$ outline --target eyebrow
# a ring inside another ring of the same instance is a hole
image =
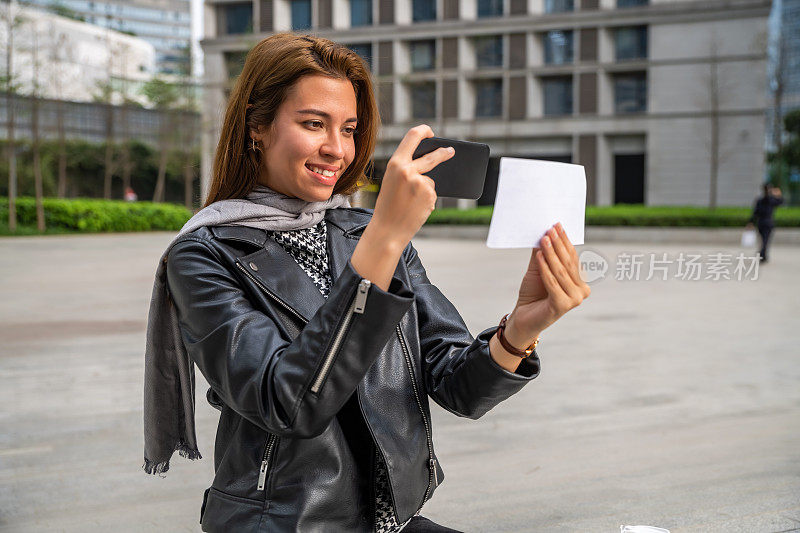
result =
[[[303,110],[298,110],[297,113],[302,114],[313,114],[321,116],[329,120],[331,119],[331,115],[321,110],[313,109],[305,109]],[[357,117],[351,117],[353,118],[349,118],[344,122],[357,122]]]

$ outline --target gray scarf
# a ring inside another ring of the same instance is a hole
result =
[[[160,474],[169,470],[169,460],[175,451],[190,459],[201,459],[195,435],[195,385],[194,366],[183,343],[176,309],[167,292],[166,265],[168,253],[180,236],[204,226],[227,226],[242,225],[261,229],[282,231],[309,228],[324,219],[326,209],[350,206],[347,196],[338,194],[323,202],[309,202],[281,194],[262,186],[257,186],[245,199],[233,199],[216,202],[199,211],[183,227],[161,257],[156,272],[149,311],[146,339],[144,389],[144,470],[149,474]]]

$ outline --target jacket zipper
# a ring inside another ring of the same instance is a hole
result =
[[[274,300],[289,312],[300,320],[304,325],[308,321],[293,308],[265,286],[254,276],[237,260],[236,263],[237,267],[241,270],[258,286]]]
[[[429,481],[421,507],[429,499],[434,482],[438,487],[438,473],[436,469],[436,459],[434,458],[433,451],[432,437],[429,423],[423,409],[419,394],[416,380],[411,359],[400,325],[396,326],[397,333],[410,375],[413,390],[416,401],[425,426],[427,444],[429,452]]]
[[[270,465],[273,453],[278,441],[278,437],[273,434],[269,434],[262,460],[259,472],[257,490],[264,490],[265,488],[268,469]]]
[[[348,309],[337,330],[330,348],[324,358],[319,371],[310,388],[311,393],[318,393],[323,385],[343,341],[352,319],[354,313],[360,314],[364,313],[368,291],[371,285],[370,281],[362,278],[358,286],[357,291]]]

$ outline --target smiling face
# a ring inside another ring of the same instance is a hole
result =
[[[260,132],[250,131],[251,136],[262,149],[262,167],[258,183],[283,194],[311,202],[328,200],[331,196],[335,184],[353,160],[356,152],[354,132],[356,128],[357,106],[354,88],[349,80],[336,79],[321,75],[306,75],[293,85],[277,112],[273,125],[269,133],[265,127]]]

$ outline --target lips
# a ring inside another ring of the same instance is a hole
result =
[[[327,176],[318,173],[311,170],[308,165],[305,165],[307,169],[310,176],[311,176],[320,183],[326,185],[334,185],[338,178],[336,174],[332,176]]]

